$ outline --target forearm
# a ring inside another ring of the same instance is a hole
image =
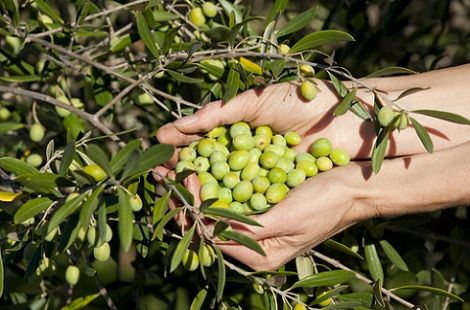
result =
[[[427,89],[408,95],[397,101],[398,106],[408,111],[422,109],[446,111],[458,114],[470,119],[470,88],[468,84],[470,80],[470,64],[456,67],[408,76],[385,78],[365,79],[361,81],[369,87],[382,91],[387,98],[394,99],[406,89],[419,87]],[[470,140],[470,126],[457,124],[417,114],[409,114],[429,130],[436,150],[447,148],[466,142]],[[375,130],[372,123],[364,122],[352,113],[348,113],[344,116],[337,118],[336,124],[340,129],[355,128],[359,133],[358,139],[348,139],[351,137],[337,137],[340,141],[339,143],[347,148],[355,158],[370,158],[372,151],[372,142],[375,136]],[[395,131],[392,135],[392,140],[386,156],[396,156],[422,153],[424,149],[412,127],[401,132]],[[358,96],[370,109],[373,105],[373,96],[371,92],[361,88],[358,92]]]
[[[379,174],[371,177],[358,186],[353,185],[356,200],[364,218],[368,218],[376,216],[394,216],[412,213],[427,212],[457,206],[470,205],[470,142],[436,152],[432,154],[421,154],[403,158],[399,158],[385,161]],[[370,169],[369,163],[359,163],[366,170]]]

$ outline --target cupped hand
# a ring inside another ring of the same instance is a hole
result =
[[[236,228],[240,232],[246,234],[259,242],[267,256],[263,256],[241,245],[232,243],[218,245],[223,252],[257,271],[275,269],[334,235],[359,222],[376,214],[360,198],[367,196],[364,192],[367,187],[363,176],[364,170],[370,169],[369,164],[352,162],[349,166],[339,167],[306,180],[303,184],[291,190],[286,198],[267,212],[254,218],[264,227],[244,226]]]
[[[298,85],[294,83],[284,83],[276,84],[260,89],[254,89],[243,92],[227,103],[219,101],[209,103],[191,116],[184,117],[161,127],[157,133],[158,140],[162,143],[167,143],[179,146],[185,146],[196,140],[200,139],[201,135],[220,125],[228,125],[240,121],[245,121],[253,127],[261,125],[269,125],[277,133],[284,133],[288,131],[295,131],[302,136],[302,143],[296,147],[297,152],[306,151],[314,139],[321,137],[328,137],[335,146],[349,148],[341,141],[337,141],[335,138],[350,137],[348,143],[354,149],[362,143],[359,134],[360,119],[353,115],[353,123],[343,118],[339,121],[333,117],[333,111],[339,100],[335,92],[327,82],[317,80],[318,94],[314,100],[307,101],[300,95]],[[351,141],[357,139],[357,143]],[[353,159],[355,154],[351,154]]]

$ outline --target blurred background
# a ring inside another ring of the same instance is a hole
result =
[[[290,0],[286,10],[288,18],[313,7],[316,11],[316,17],[309,26],[299,33],[299,38],[303,34],[314,30],[329,29],[336,29],[345,31],[353,35],[356,41],[347,44],[336,51],[335,59],[339,65],[346,67],[357,77],[361,77],[381,68],[394,65],[403,66],[421,72],[470,62],[470,0],[373,0],[369,1],[359,0]],[[245,0],[241,2],[251,5],[254,15],[266,16],[274,1],[260,0]]]

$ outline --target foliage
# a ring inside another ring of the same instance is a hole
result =
[[[391,99],[377,93],[374,115],[370,115],[355,98],[355,88],[348,89],[341,80],[348,79],[361,86],[359,81],[334,63],[334,48],[341,50],[338,61],[348,64],[357,54],[345,42],[353,40],[349,30],[362,30],[360,17],[343,30],[329,29],[332,21],[348,19],[346,12],[337,7],[322,6],[317,8],[324,23],[320,28],[312,18],[317,10],[295,11],[287,0],[277,0],[265,19],[254,14],[249,7],[224,0],[217,0],[217,15],[201,24],[189,11],[200,1],[137,0],[129,3],[43,0],[25,1],[5,0],[0,3],[0,109],[0,176],[0,285],[1,303],[15,308],[78,309],[82,308],[141,309],[193,309],[215,307],[222,309],[288,309],[298,302],[317,307],[331,296],[336,307],[363,309],[425,305],[431,309],[459,308],[469,283],[468,245],[464,223],[468,223],[466,209],[392,219],[369,221],[348,230],[273,272],[252,272],[227,258],[215,247],[216,264],[186,272],[188,248],[201,254],[205,243],[212,244],[213,236],[204,230],[204,223],[192,208],[192,197],[178,180],[165,179],[164,187],[156,184],[150,169],[170,159],[174,147],[157,143],[153,137],[160,125],[195,111],[208,102],[218,99],[229,100],[238,93],[247,89],[272,83],[302,79],[298,69],[301,64],[314,65],[318,77],[329,78],[343,99],[334,112],[339,116],[350,111],[367,121],[376,121],[375,115],[385,104],[397,110],[397,118],[418,113],[460,123],[470,122],[457,115],[435,111],[404,111]],[[216,233],[257,249],[256,243],[247,237],[227,230],[227,218],[254,225],[258,224],[248,218],[224,212],[215,213],[205,212],[217,218]],[[379,171],[389,132],[396,127],[380,127],[374,153],[374,172]],[[403,1],[385,1],[393,8],[380,23],[380,36],[392,27]],[[172,220],[180,210],[190,214],[196,224],[184,233]],[[64,281],[66,267],[73,264],[81,269],[78,285],[70,286]],[[432,142],[424,127],[409,117],[428,152],[432,150]],[[93,250],[106,243],[111,245],[110,257],[104,263],[93,258]],[[410,73],[409,69],[395,67],[377,71],[376,75]],[[179,199],[182,207],[171,210],[168,206],[170,195]],[[279,43],[290,43],[291,53],[283,56],[278,50]],[[443,230],[431,234],[438,220]],[[288,18],[287,26],[281,28],[276,22]],[[380,69],[374,64],[358,70]],[[365,39],[354,35],[361,47]],[[321,291],[328,291],[321,297],[314,295]]]

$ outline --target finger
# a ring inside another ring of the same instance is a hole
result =
[[[159,142],[162,143],[171,144],[177,146],[184,146],[188,145],[192,142],[200,139],[202,135],[194,134],[185,134],[181,132],[175,127],[174,123],[169,123],[159,128],[157,132],[156,136]]]
[[[163,166],[156,166],[152,171],[154,179],[158,182],[161,183],[163,182],[163,178],[166,177],[169,171],[169,170],[167,167]]]
[[[178,161],[179,155],[179,149],[176,149],[172,156],[170,160],[163,164],[164,166],[171,170],[175,169],[176,165]]]
[[[201,203],[201,200],[199,195],[201,186],[199,182],[198,176],[194,173],[185,178],[183,182],[183,183],[187,190],[192,193],[192,194],[194,198],[194,202],[193,206],[198,209]]]

